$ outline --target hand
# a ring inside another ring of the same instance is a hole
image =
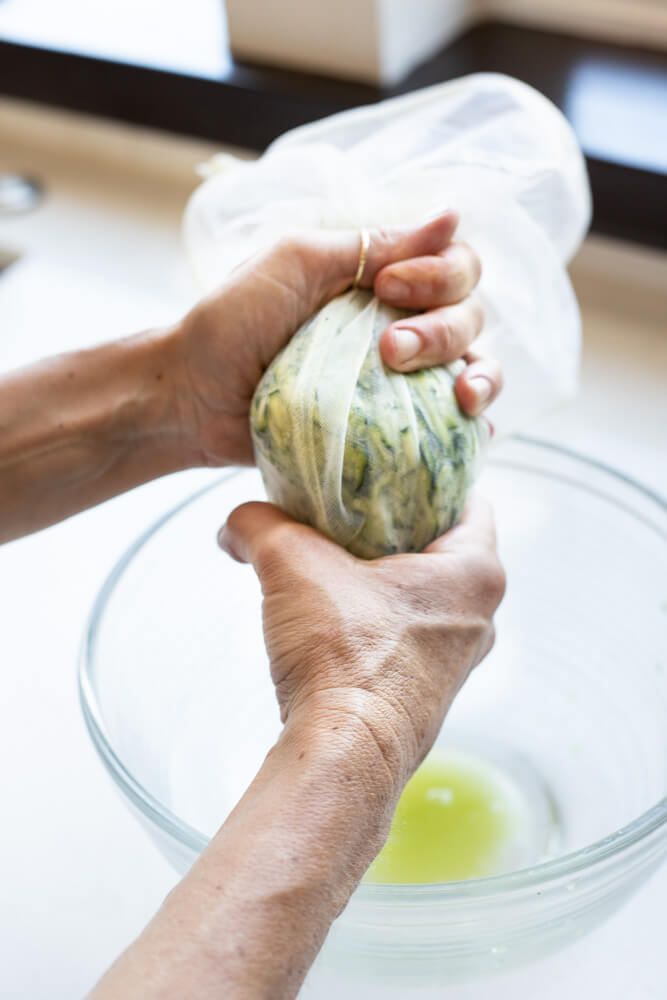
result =
[[[252,563],[262,584],[265,639],[283,722],[317,730],[316,737],[335,742],[350,727],[365,730],[382,754],[393,787],[399,790],[430,748],[452,700],[474,666],[490,651],[494,638],[492,617],[504,593],[504,575],[495,551],[495,534],[490,510],[483,500],[472,499],[458,525],[419,554],[391,556],[374,561],[360,561],[310,528],[296,523],[271,504],[247,503],[234,511],[221,531],[219,544],[237,560]]]
[[[95,1000],[140,993],[142,997],[295,996],[330,926],[344,906],[385,837],[401,789],[431,745],[456,691],[493,643],[492,616],[505,588],[488,509],[479,502],[471,504],[457,526],[423,553],[363,562],[268,504],[246,504],[230,515],[220,543],[239,560],[252,562],[263,586],[265,639],[285,727],[245,795],[200,858],[137,941],[114,965],[94,992]],[[147,399],[146,450],[131,449],[133,469],[114,476],[112,487],[154,474],[155,427],[167,451],[179,428],[187,428],[192,450],[186,464],[252,461],[247,412],[257,381],[280,347],[317,308],[350,285],[357,268],[360,238],[346,234],[323,234],[285,243],[236,272],[218,293],[200,305],[169,336],[136,340],[119,351],[131,373],[129,398]],[[374,232],[363,283],[391,304],[427,313],[392,325],[382,336],[384,361],[401,370],[450,361],[464,354],[482,324],[478,308],[466,297],[479,277],[479,263],[467,246],[450,243],[456,221],[451,213],[412,233]],[[456,384],[460,403],[471,414],[485,405],[476,389],[483,384],[488,401],[500,389],[500,373],[494,363],[473,360]],[[94,358],[93,398],[108,381],[108,351]],[[119,379],[98,423],[128,398],[126,379]],[[418,334],[418,353],[401,361],[401,330]],[[66,385],[72,361],[65,360],[60,385]],[[403,280],[408,289],[391,288],[391,278]],[[137,358],[142,361],[138,391],[135,386]]]
[[[237,270],[220,290],[169,329],[149,331],[90,349],[59,356],[2,376],[0,383],[0,542],[35,531],[147,481],[190,466],[253,462],[248,410],[258,379],[280,348],[316,309],[352,283],[359,261],[360,234],[335,232],[288,240]],[[478,413],[501,387],[498,364],[473,357],[467,348],[481,327],[481,311],[468,296],[479,275],[479,264],[473,252],[463,244],[451,242],[457,219],[450,211],[415,231],[374,231],[362,283],[393,304],[426,313],[393,324],[383,335],[381,346],[386,363],[403,370],[450,361],[464,354],[470,363],[457,382],[458,401],[467,413]],[[416,336],[420,350],[410,359],[399,361],[402,348]],[[391,286],[398,278],[407,290]]]
[[[267,254],[254,258],[235,271],[217,292],[200,302],[181,323],[174,341],[177,353],[171,372],[189,454],[185,464],[253,464],[248,411],[256,385],[275,355],[305,320],[352,283],[359,262],[360,236],[352,232],[318,232],[281,242]],[[480,262],[470,246],[452,240],[458,219],[450,210],[416,230],[373,230],[361,286],[371,288],[387,303],[422,314],[392,324],[381,337],[381,352],[386,363],[401,372],[453,361],[464,355],[470,363],[457,382],[456,389],[460,405],[469,415],[479,414],[501,389],[501,376],[498,364],[466,353],[483,326],[482,310],[470,295],[480,277]]]
[[[194,996],[201,998],[295,997],[334,919],[339,915],[385,838],[402,787],[431,744],[456,691],[493,643],[492,615],[502,596],[504,580],[495,552],[493,524],[487,506],[473,501],[460,524],[422,553],[362,563],[331,542],[267,504],[246,504],[230,515],[220,543],[238,559],[254,563],[264,590],[264,630],[285,727],[246,793],[201,856],[140,937],[115,964],[92,994],[95,1000],[138,995],[145,999]]]

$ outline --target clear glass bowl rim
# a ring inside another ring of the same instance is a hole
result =
[[[461,901],[538,888],[562,879],[570,879],[631,849],[661,830],[667,837],[667,795],[632,822],[604,838],[571,853],[507,874],[449,883],[435,883],[420,885],[395,885],[376,883],[361,883],[355,894],[356,900],[373,904],[402,902]],[[78,670],[79,694],[85,723],[93,743],[110,775],[129,801],[162,832],[175,839],[183,847],[199,855],[207,845],[208,838],[176,816],[138,782],[116,754],[107,738],[101,712],[95,694],[94,677],[96,636],[109,597],[128,566],[147,541],[167,522],[200,497],[243,470],[232,468],[223,472],[220,477],[190,495],[151,524],[124,552],[104,582],[89,613],[80,650]],[[631,488],[653,503],[663,515],[667,513],[667,499],[639,482],[605,463],[558,444],[522,435],[513,435],[509,440],[553,452],[599,471]],[[651,522],[645,522],[666,541],[667,533]],[[550,473],[555,478],[564,479],[556,473]]]

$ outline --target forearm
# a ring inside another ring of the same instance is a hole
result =
[[[179,421],[169,375],[172,332],[151,332],[83,351],[58,356],[0,377],[0,542],[12,539],[55,522],[139,484],[185,466]]]
[[[400,788],[373,736],[348,713],[328,713],[325,725],[314,719],[308,728],[288,725],[249,790],[190,873],[172,893],[145,932],[106,975],[90,1000],[118,997],[179,998],[187,995],[200,1000],[272,998],[287,1000],[295,996],[334,919],[342,910],[386,836]]]

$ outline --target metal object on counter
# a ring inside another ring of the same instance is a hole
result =
[[[34,178],[18,174],[4,173],[0,175],[0,216],[8,216],[24,214],[36,208],[42,199],[44,191],[40,182]]]
[[[19,259],[19,254],[13,252],[2,247],[0,247],[0,275],[12,264]]]

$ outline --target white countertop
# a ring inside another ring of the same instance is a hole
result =
[[[81,996],[153,913],[176,878],[127,809],[100,765],[82,723],[75,682],[76,659],[84,621],[98,586],[123,549],[155,516],[215,474],[203,471],[183,473],[143,487],[51,529],[0,549],[1,632],[0,769],[3,820],[0,835],[0,940],[2,944],[0,996],[55,1000]],[[70,116],[34,114],[0,101],[0,169],[26,169],[44,178],[48,198],[35,214],[0,221],[0,247],[24,252],[20,260],[0,276],[0,369],[49,353],[167,321],[185,308],[193,293],[180,245],[179,222],[184,200],[195,181],[189,167],[208,152],[202,144],[156,139],[128,130],[101,128],[81,131]],[[667,494],[667,304],[658,287],[667,274],[665,258],[627,253],[593,240],[574,270],[584,309],[585,339],[582,393],[575,402],[530,431],[599,457]],[[602,996],[609,1000],[648,1000],[665,996],[667,965],[664,937],[667,866],[663,869],[610,921],[581,942],[545,962],[480,986],[458,987],[446,995],[457,1000],[534,1000],[537,982],[540,1000]],[[166,149],[171,163],[160,162]]]

